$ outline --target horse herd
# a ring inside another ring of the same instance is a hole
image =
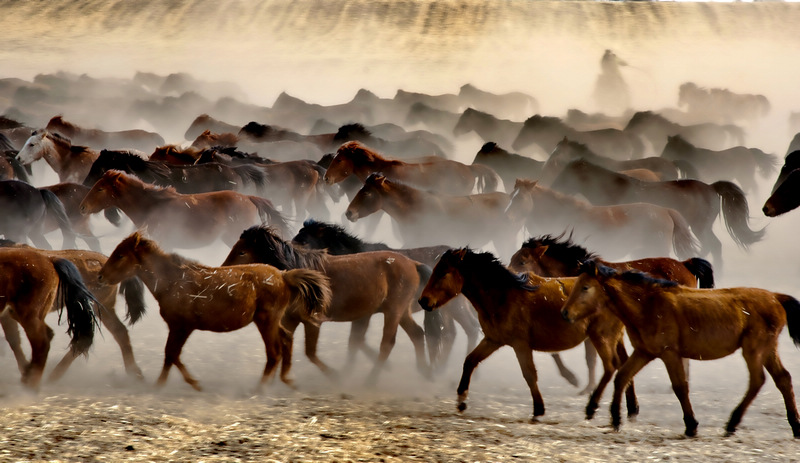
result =
[[[776,156],[743,145],[744,130],[732,124],[711,122],[681,125],[652,110],[633,113],[627,122],[601,115],[531,116],[523,122],[501,119],[471,106],[456,113],[457,96],[399,93],[393,101],[359,93],[377,113],[400,103],[408,111],[403,122],[372,126],[351,123],[307,134],[254,121],[240,127],[202,114],[188,127],[185,143],[167,144],[159,134],[140,130],[113,132],[83,128],[56,115],[44,128],[30,128],[21,144],[1,133],[0,205],[3,209],[0,293],[5,302],[0,321],[26,386],[37,390],[43,377],[53,331],[45,323],[46,314],[65,309],[72,346],[48,378],[59,379],[76,357],[89,351],[98,322],[109,330],[120,347],[127,374],[142,379],[127,329],[114,310],[118,293],[124,296],[131,326],[145,314],[144,287],[152,294],[168,327],[163,366],[156,384],[163,385],[173,364],[192,388],[202,389],[181,360],[181,350],[194,330],[229,332],[255,323],[265,345],[266,361],[259,387],[277,376],[290,387],[294,331],[303,324],[306,357],[333,381],[339,374],[316,354],[322,322],[350,322],[347,363],[361,350],[375,361],[366,382],[375,386],[395,343],[398,327],[410,337],[419,374],[428,379],[441,372],[452,351],[458,325],[466,336],[468,350],[457,392],[459,410],[466,410],[470,379],[478,364],[503,346],[511,345],[532,395],[534,420],[546,412],[531,351],[551,352],[562,376],[577,387],[578,380],[557,353],[584,344],[589,375],[586,419],[594,416],[605,388],[613,381],[611,424],[618,430],[623,393],[629,418],[639,413],[633,378],[650,360],[662,359],[683,411],[686,435],[695,436],[698,425],[688,397],[688,361],[722,358],[741,348],[750,376],[747,392],[730,417],[725,432],[732,434],[769,373],[783,396],[793,437],[800,437],[800,422],[790,376],[778,357],[777,340],[785,325],[794,344],[800,345],[800,303],[791,296],[753,288],[714,289],[714,268],[723,269],[722,243],[711,227],[720,216],[734,242],[743,249],[765,238],[765,230],[750,227],[747,195],[757,193],[757,174],[768,179],[776,169]],[[791,148],[763,212],[773,217],[797,207],[798,152]],[[113,225],[124,225],[123,213],[137,231],[125,236],[107,257],[94,230],[101,211]],[[203,249],[222,241],[231,251],[219,266],[206,265],[172,252],[176,249]],[[467,93],[485,108],[503,108],[512,100],[531,111],[536,100],[518,95],[494,95],[469,86]],[[472,131],[483,141],[471,164],[453,160],[454,137]],[[346,108],[308,105],[285,95],[271,109],[327,115]],[[60,183],[40,188],[29,166],[43,159]],[[384,215],[389,217],[399,249],[372,240]],[[382,336],[376,352],[365,340],[371,315],[383,314]],[[53,250],[45,234],[61,230],[62,250]],[[20,325],[32,346],[30,361],[21,349]],[[681,98],[690,99],[695,88],[681,86]],[[594,371],[597,356],[603,369],[598,380]],[[423,327],[412,315],[423,310]],[[78,249],[78,238],[92,251]],[[634,352],[627,353],[625,334]]]

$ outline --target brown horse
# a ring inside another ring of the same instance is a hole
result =
[[[52,117],[46,127],[47,131],[60,133],[71,140],[75,145],[84,145],[98,150],[103,149],[132,149],[150,153],[156,146],[165,145],[165,140],[158,134],[142,130],[106,131],[95,129],[86,129],[65,120],[60,116]]]
[[[206,130],[194,138],[191,146],[195,148],[204,149],[216,147],[233,147],[238,146],[240,140],[236,134],[228,132],[217,133]]]
[[[283,240],[267,227],[252,227],[243,231],[240,238],[233,246],[222,266],[255,263],[265,263],[283,270],[299,268],[310,268],[324,273],[330,280],[332,299],[325,321],[353,322],[349,343],[348,365],[353,362],[356,351],[364,346],[364,334],[372,314],[382,313],[384,318],[383,334],[377,359],[367,379],[367,384],[374,384],[394,345],[398,326],[405,330],[415,347],[417,367],[427,377],[430,373],[425,358],[424,331],[412,318],[412,308],[422,276],[427,276],[429,268],[400,254],[389,251],[379,251],[347,255],[329,255],[323,250],[306,250]],[[316,352],[320,326],[308,322],[294,312],[287,312],[282,321],[283,325],[291,335],[300,323],[304,324],[306,336],[306,356],[328,376],[335,377],[334,371],[318,358]],[[291,356],[285,355],[283,361],[282,373],[291,368]]]
[[[167,324],[169,332],[165,348],[165,361],[156,385],[164,386],[172,364],[178,368],[186,382],[198,391],[202,389],[180,360],[181,351],[190,334],[196,330],[219,332],[235,331],[254,322],[265,344],[267,362],[260,382],[261,386],[270,379],[282,356],[291,354],[291,336],[280,324],[285,313],[294,313],[306,320],[315,320],[319,313],[325,313],[330,302],[330,289],[326,278],[318,272],[302,269],[284,272],[267,265],[246,265],[221,268],[205,266],[175,254],[167,254],[153,241],[136,232],[120,242],[99,272],[99,281],[111,284],[136,276],[142,280],[159,303],[161,316]],[[281,375],[281,381],[291,386],[292,382],[285,370]]]
[[[239,126],[222,121],[216,119],[207,114],[201,114],[192,121],[184,136],[186,140],[194,140],[205,132],[216,133],[235,133],[239,131],[241,127]]]
[[[642,368],[655,358],[660,358],[665,364],[673,389],[681,404],[687,437],[696,435],[698,423],[690,406],[688,382],[682,359],[713,360],[727,356],[741,348],[749,373],[749,386],[744,398],[734,410],[726,427],[727,434],[733,434],[746,410],[765,382],[764,367],[768,371],[783,396],[793,436],[800,439],[800,420],[794,398],[791,377],[781,363],[778,353],[778,338],[784,326],[788,324],[789,334],[796,345],[800,345],[800,303],[791,296],[754,288],[694,289],[669,281],[655,279],[638,272],[619,272],[588,260],[562,309],[564,319],[576,323],[599,314],[612,314],[624,323],[634,351],[621,367],[614,380],[614,394],[611,406],[612,425],[618,430],[621,423],[619,410],[622,392]]]
[[[528,231],[533,234],[560,232],[572,228],[576,234],[606,254],[618,257],[631,256],[644,257],[669,255],[672,248],[677,256],[697,255],[696,242],[684,218],[676,210],[645,203],[637,203],[609,206],[596,206],[539,185],[534,181],[518,179],[506,212],[512,221],[525,220]]]
[[[795,209],[800,205],[800,194],[797,193],[800,188],[800,170],[795,169],[788,173],[780,184],[776,183],[776,187],[764,204],[762,210],[765,216],[770,217],[775,217]]]
[[[223,191],[194,194],[179,194],[171,187],[159,187],[144,183],[136,177],[120,171],[111,170],[104,173],[79,205],[82,214],[91,214],[110,207],[118,207],[129,217],[138,228],[147,227],[150,234],[169,248],[195,248],[205,246],[219,239],[229,245],[233,244],[239,231],[252,225],[268,221],[286,231],[286,224],[283,218],[267,199],[231,191]]]
[[[476,187],[479,192],[491,192],[497,189],[498,175],[490,168],[483,165],[468,165],[455,161],[437,158],[424,158],[414,162],[409,162],[386,158],[359,142],[347,142],[340,146],[323,179],[329,184],[340,182],[353,174],[363,182],[373,173],[380,173],[389,179],[405,183],[416,188],[455,195],[471,194]]]
[[[23,248],[0,248],[0,297],[4,301],[0,311],[0,321],[9,317],[23,327],[31,346],[31,360],[25,363],[22,373],[22,382],[30,388],[38,389],[49,352],[53,331],[44,321],[45,317],[54,307],[67,309],[68,333],[71,337],[71,356],[86,354],[93,341],[96,322],[93,307],[98,301],[86,287],[77,268],[69,260],[46,255],[38,250]]]
[[[127,318],[132,326],[146,312],[143,294],[143,286],[140,280],[134,278],[125,280],[118,285],[109,285],[99,282],[97,274],[107,258],[98,252],[78,250],[67,250],[57,251],[36,249],[23,244],[17,244],[7,240],[0,240],[0,253],[11,247],[37,251],[46,257],[52,259],[61,258],[69,260],[76,266],[87,288],[100,304],[95,304],[95,314],[111,333],[120,348],[126,372],[132,377],[143,378],[142,373],[135,360],[128,331],[115,312],[116,298],[118,292],[124,296],[127,303]],[[15,356],[20,371],[24,373],[28,363],[22,350],[17,325],[10,312],[6,311],[0,317],[0,323],[10,347]],[[55,381],[61,378],[78,355],[77,351],[69,350],[50,374],[49,381]],[[60,309],[54,305],[52,311]]]
[[[528,239],[512,257],[508,266],[513,272],[531,272],[544,277],[552,278],[575,277],[579,275],[579,263],[589,259],[594,259],[598,262],[620,271],[636,269],[658,277],[692,287],[710,288],[714,286],[713,269],[708,261],[696,257],[681,261],[666,257],[647,258],[621,262],[609,262],[601,259],[595,254],[572,242],[571,238],[562,235],[556,236],[546,235]],[[595,373],[596,351],[588,340],[585,344],[586,350],[586,359],[589,375],[588,384],[581,394],[589,392],[595,388]],[[560,373],[573,384],[577,385],[577,380],[574,375],[563,363],[558,354],[553,354]]]
[[[57,133],[44,130],[34,132],[17,155],[17,159],[25,166],[43,158],[58,175],[61,182],[81,183],[86,178],[93,163],[100,155],[99,151],[83,146],[76,146],[67,138]]]
[[[617,318],[608,314],[602,314],[572,326],[561,318],[560,310],[576,279],[545,279],[532,273],[514,274],[490,253],[476,253],[466,248],[447,251],[439,260],[419,300],[420,305],[426,310],[434,310],[462,292],[476,309],[485,336],[478,345],[466,358],[458,388],[458,410],[465,410],[470,378],[477,365],[501,347],[507,345],[513,348],[533,399],[533,419],[545,413],[544,403],[537,384],[537,376],[531,350],[554,352],[570,349],[582,343],[588,336],[602,358],[604,373],[597,387],[593,392],[586,407],[586,417],[592,419],[602,393],[616,370],[627,358],[623,337],[623,325]],[[628,389],[627,402],[629,415],[636,415],[638,411],[633,385]]]
[[[438,245],[460,246],[469,245],[479,247],[492,242],[502,257],[510,256],[514,252],[517,229],[510,225],[504,211],[510,197],[505,193],[498,192],[461,196],[449,196],[421,190],[388,179],[382,175],[374,174],[369,177],[349,205],[345,214],[348,220],[354,222],[382,209],[393,218],[405,247],[414,247]]]

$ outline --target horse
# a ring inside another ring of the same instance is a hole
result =
[[[439,260],[418,302],[426,310],[436,309],[459,293],[463,293],[476,309],[484,335],[477,347],[466,357],[457,391],[459,412],[467,408],[466,402],[471,376],[478,364],[506,344],[513,348],[524,377],[530,389],[533,401],[533,420],[545,413],[545,406],[537,384],[537,375],[531,351],[557,352],[573,348],[589,338],[602,359],[604,374],[592,394],[586,407],[587,420],[593,417],[604,389],[617,368],[628,358],[623,339],[623,325],[617,318],[609,314],[599,314],[595,318],[582,320],[582,324],[571,325],[562,319],[560,312],[575,279],[545,279],[532,273],[518,274],[512,272],[490,253],[478,253],[466,248],[448,250]],[[628,390],[628,415],[635,415],[639,412],[633,385]]]
[[[474,132],[485,142],[497,142],[503,146],[509,146],[513,143],[523,126],[523,122],[518,122],[497,118],[491,114],[474,109],[470,107],[463,111],[452,131],[454,135],[459,136],[470,132]]]
[[[682,125],[672,121],[660,114],[650,111],[638,111],[632,116],[625,127],[624,131],[641,137],[649,143],[653,154],[661,153],[667,141],[667,137],[678,134],[694,143],[699,143],[714,148],[723,149],[733,144],[744,144],[744,130],[733,124],[720,125],[715,123],[707,123],[688,125]]]
[[[711,254],[714,264],[719,268],[722,264],[722,244],[713,231],[712,227],[718,216],[722,213],[728,233],[739,247],[746,249],[763,238],[765,229],[752,230],[749,225],[749,208],[745,194],[736,184],[728,181],[717,181],[710,185],[698,180],[686,179],[663,182],[643,182],[603,168],[584,160],[569,162],[552,184],[552,188],[568,194],[581,194],[594,205],[608,205],[645,202],[675,209],[685,218],[701,245],[701,249],[707,254]]]
[[[504,210],[511,197],[506,193],[498,192],[459,196],[452,196],[421,190],[389,179],[382,175],[372,173],[346,209],[345,216],[349,221],[355,222],[380,210],[385,211],[393,220],[405,247],[413,247],[439,245],[460,246],[467,244],[477,247],[492,243],[502,257],[512,255],[517,232],[508,220]]]
[[[587,260],[561,312],[565,320],[579,324],[584,318],[606,313],[619,318],[624,324],[634,350],[619,370],[614,380],[614,393],[611,405],[612,426],[618,431],[621,423],[620,410],[621,393],[643,367],[657,357],[664,362],[674,391],[680,402],[687,436],[696,436],[698,426],[689,399],[689,389],[682,359],[712,360],[728,356],[740,348],[749,372],[749,385],[745,396],[732,413],[725,429],[728,436],[734,433],[745,412],[765,381],[764,368],[768,371],[783,396],[790,425],[795,438],[800,438],[800,424],[790,375],[782,365],[778,353],[778,336],[788,323],[789,334],[796,345],[800,346],[800,303],[790,296],[756,288],[699,289],[679,285],[675,282],[657,279],[638,272],[620,272]]]
[[[80,183],[86,178],[93,163],[101,153],[85,146],[76,146],[67,138],[58,133],[43,130],[34,131],[17,155],[17,159],[24,165],[29,165],[43,157],[50,167],[58,174],[60,182]]]
[[[55,194],[63,205],[67,217],[76,236],[82,239],[90,249],[96,252],[102,252],[99,240],[93,233],[90,220],[91,216],[82,214],[80,210],[80,204],[83,199],[90,190],[90,188],[78,183],[67,182],[42,187],[41,190],[47,190]],[[55,217],[49,215],[45,220],[43,232],[48,233],[58,228],[60,224]],[[115,215],[116,208],[109,208],[104,211],[107,218],[116,225],[119,225],[120,218],[118,214]]]
[[[312,249],[325,249],[330,255],[342,255],[374,251],[393,251],[432,267],[443,253],[452,248],[443,245],[401,249],[391,248],[383,242],[367,242],[348,232],[340,225],[308,219],[292,240],[293,244]],[[455,336],[455,321],[461,326],[467,337],[467,352],[471,351],[477,343],[480,327],[476,318],[463,297],[459,297],[442,308],[441,349],[431,348],[436,345],[430,341],[429,328],[426,316],[426,337],[429,341],[429,355],[432,365],[445,365],[452,349]],[[418,304],[413,307],[418,308]]]
[[[465,84],[460,87],[458,96],[464,105],[493,114],[504,114],[511,119],[517,119],[521,120],[527,117],[531,114],[538,112],[539,104],[536,98],[522,92],[510,92],[502,94],[496,94],[476,88],[473,84]]]
[[[560,118],[549,116],[534,115],[526,120],[511,146],[514,150],[519,150],[531,144],[536,144],[547,153],[551,153],[559,142],[565,137],[591,146],[594,151],[603,156],[621,160],[634,159],[642,157],[644,150],[644,145],[638,136],[621,130],[610,128],[585,131],[579,131],[565,124]]]
[[[776,217],[786,213],[800,206],[800,170],[792,170],[778,186],[765,202],[762,210],[765,216],[770,217]]]
[[[635,269],[657,277],[673,281],[691,287],[710,288],[714,287],[713,266],[704,259],[695,257],[681,261],[666,257],[653,257],[621,262],[608,262],[572,241],[571,236],[565,238],[563,233],[557,236],[547,235],[530,238],[522,244],[521,248],[511,257],[508,268],[515,272],[531,272],[544,277],[552,278],[575,277],[579,275],[579,264],[585,260],[592,259],[602,264],[620,271]],[[596,360],[596,352],[591,344],[587,342],[585,356],[589,374],[588,384],[581,394],[590,392],[596,385],[594,368]],[[563,363],[557,353],[553,355],[561,375],[573,384],[578,385],[575,376]]]
[[[233,244],[239,231],[255,224],[268,222],[286,232],[288,227],[285,220],[268,200],[256,196],[246,195],[232,191],[223,191],[193,194],[181,194],[171,187],[161,187],[146,183],[136,177],[120,171],[112,170],[105,173],[94,185],[80,204],[81,214],[91,214],[109,207],[118,207],[129,217],[137,228],[147,227],[151,236],[167,248],[196,248],[208,245],[219,239],[229,246]]]
[[[722,179],[738,181],[745,191],[757,191],[757,182],[755,176],[757,170],[765,178],[772,174],[776,169],[777,159],[774,155],[766,153],[759,149],[737,146],[718,151],[695,146],[679,135],[667,136],[667,142],[661,154],[662,158],[674,161],[681,161],[691,164],[697,171],[700,179],[709,182]]]
[[[480,164],[485,165],[494,170],[502,180],[507,192],[515,182],[517,178],[534,179],[540,179],[545,162],[534,159],[520,154],[510,153],[493,142],[487,142],[480,149],[473,160],[472,164]]]
[[[120,150],[131,149],[148,152],[157,146],[165,145],[165,140],[159,134],[143,130],[105,131],[97,129],[86,129],[65,120],[60,116],[56,116],[50,119],[44,130],[59,133],[72,141],[75,145],[84,145],[94,149],[116,149]]]
[[[671,248],[678,257],[696,255],[696,242],[685,220],[677,210],[646,203],[636,203],[608,206],[594,206],[578,199],[540,185],[535,181],[518,179],[506,210],[508,217],[515,222],[524,221],[530,233],[538,232],[547,233],[548,229],[559,231],[572,228],[574,232],[605,253],[617,257],[631,256],[642,257],[669,255]]]
[[[409,126],[413,126],[421,124],[438,133],[452,133],[452,132],[460,117],[459,113],[447,111],[429,106],[421,102],[418,102],[411,105],[404,121],[404,125]]]
[[[65,250],[57,251],[36,249],[24,244],[15,243],[9,240],[0,240],[0,254],[10,248],[19,248],[36,251],[51,259],[61,258],[69,260],[75,265],[86,287],[99,303],[94,305],[95,314],[112,335],[119,346],[121,351],[125,370],[129,376],[139,379],[143,378],[141,370],[135,362],[128,331],[115,312],[116,299],[118,292],[123,295],[127,304],[127,318],[130,325],[135,324],[145,312],[142,281],[135,278],[124,280],[118,285],[107,285],[99,282],[96,274],[108,258],[97,252],[78,250]],[[0,323],[10,347],[15,356],[20,370],[23,374],[29,363],[22,350],[16,322],[8,311],[0,315]],[[75,351],[69,350],[50,374],[48,380],[54,382],[61,378],[78,355]],[[60,308],[54,303],[51,311],[56,311]]]
[[[113,284],[136,275],[142,280],[159,304],[160,313],[168,327],[164,364],[156,384],[161,386],[165,385],[171,365],[177,366],[187,384],[199,391],[203,390],[180,360],[181,349],[193,331],[231,332],[254,323],[263,339],[268,360],[258,387],[264,385],[272,376],[280,360],[291,353],[291,336],[280,323],[285,313],[293,313],[305,320],[315,320],[327,311],[331,296],[327,278],[317,271],[302,269],[282,271],[267,265],[247,265],[222,267],[209,267],[176,254],[168,254],[154,241],[135,231],[119,243],[98,273],[99,281]],[[293,388],[293,384],[286,370],[281,373],[281,381]]]
[[[461,110],[462,104],[460,97],[456,94],[448,94],[430,95],[423,93],[406,91],[402,89],[398,89],[393,99],[397,103],[409,107],[416,103],[423,103],[430,107],[453,112],[457,112]]]
[[[689,112],[701,115],[706,120],[716,120],[726,124],[738,121],[753,122],[769,114],[771,107],[769,100],[763,94],[742,94],[733,92],[727,89],[701,87],[692,82],[685,82],[679,86],[678,106],[686,106]]]
[[[52,248],[44,235],[48,229],[46,223],[50,220],[54,221],[60,229],[62,234],[62,248],[70,248],[75,247],[75,234],[63,204],[53,192],[43,188],[37,188],[25,182],[18,180],[1,180],[0,185],[0,208],[3,212],[3,218],[0,222],[0,234],[15,242],[25,242],[28,238],[36,247],[48,249]]]
[[[785,180],[793,170],[800,168],[800,150],[793,150],[786,155],[784,159],[784,163],[779,172],[779,174],[770,191],[773,194],[777,189]],[[798,137],[799,141],[800,137]]]
[[[265,263],[283,270],[306,268],[322,272],[330,281],[332,297],[325,321],[353,322],[349,341],[348,364],[353,364],[355,352],[364,345],[364,335],[373,314],[382,312],[384,321],[380,350],[375,363],[367,379],[367,384],[375,384],[395,343],[398,325],[406,332],[414,345],[418,370],[427,377],[430,373],[425,357],[425,345],[424,330],[411,318],[412,308],[422,278],[428,276],[430,269],[422,264],[397,253],[389,251],[379,251],[346,255],[329,255],[323,250],[306,250],[281,239],[272,229],[262,226],[245,229],[224,261],[223,266],[252,263]],[[292,335],[300,323],[304,324],[306,336],[306,355],[323,373],[332,378],[336,378],[335,372],[317,357],[316,352],[320,326],[306,322],[295,314],[290,312],[283,317],[282,324]],[[284,356],[282,372],[291,368],[291,356]]]
[[[22,367],[22,383],[35,391],[39,387],[50,348],[53,331],[44,321],[47,314],[56,307],[61,311],[66,308],[68,325],[67,332],[70,336],[70,356],[86,354],[91,346],[97,322],[93,308],[98,302],[94,295],[87,288],[74,264],[66,259],[46,255],[38,250],[26,248],[0,248],[0,296],[4,302],[0,310],[0,319],[6,327],[8,317],[22,326],[31,345],[31,360]],[[14,342],[13,333],[10,342]]]
[[[184,135],[185,140],[194,140],[206,132],[213,133],[232,133],[234,134],[239,131],[241,127],[222,121],[216,119],[207,114],[201,114],[195,118],[187,129]]]
[[[484,165],[467,165],[454,160],[425,158],[415,162],[409,162],[387,158],[360,142],[355,141],[345,143],[339,147],[334,158],[325,173],[324,179],[329,185],[342,181],[353,174],[363,182],[373,173],[378,172],[390,179],[402,182],[414,187],[454,195],[468,195],[477,187],[478,192],[490,192],[496,190],[498,177],[494,171]]]
[[[218,147],[228,148],[238,146],[240,139],[235,133],[225,132],[217,133],[206,130],[193,139],[191,146],[196,148],[203,149]]]

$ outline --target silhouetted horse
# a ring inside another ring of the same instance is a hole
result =
[[[735,144],[744,144],[744,130],[732,124],[722,125],[711,123],[705,123],[685,126],[674,122],[659,114],[651,111],[641,111],[634,114],[630,119],[624,131],[641,137],[649,142],[654,155],[662,152],[669,136],[680,135],[690,141],[717,149],[723,149]]]
[[[523,122],[517,122],[498,118],[491,114],[471,108],[467,108],[460,116],[457,123],[453,129],[453,134],[459,136],[467,133],[471,131],[476,133],[483,141],[488,142],[494,141],[503,146],[510,146],[515,140],[523,126]]]
[[[157,146],[165,144],[165,140],[158,134],[141,130],[129,130],[110,132],[97,129],[86,129],[65,120],[60,116],[54,116],[48,123],[45,129],[51,132],[57,132],[68,138],[76,145],[84,145],[96,149],[132,149],[149,152]]]
[[[463,105],[482,111],[497,115],[502,115],[513,120],[522,120],[530,115],[538,112],[539,108],[539,103],[534,97],[522,92],[512,92],[501,94],[496,94],[476,88],[473,84],[465,84],[460,87],[458,96]]]
[[[507,191],[512,189],[516,179],[521,178],[532,180],[540,179],[545,162],[536,160],[519,154],[510,153],[493,142],[488,142],[482,146],[476,155],[472,163],[486,165],[495,171],[501,178]]]
[[[75,248],[75,233],[62,203],[53,192],[42,188],[37,188],[25,182],[17,180],[1,180],[0,185],[0,210],[3,216],[0,220],[0,234],[13,241],[23,243],[28,239],[37,247],[47,249],[53,249],[43,234],[47,231],[47,219],[55,221],[62,233],[62,248]]]

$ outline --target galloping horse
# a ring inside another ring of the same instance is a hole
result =
[[[764,215],[772,218],[790,211],[800,206],[800,170],[792,170],[777,186],[765,203],[762,209]]]
[[[736,184],[726,181],[719,181],[709,185],[698,180],[688,179],[663,182],[643,182],[592,164],[584,160],[577,160],[567,165],[552,184],[552,188],[568,194],[580,194],[596,205],[609,205],[645,202],[675,209],[686,219],[701,244],[702,250],[712,255],[715,266],[722,268],[722,244],[713,231],[712,226],[722,212],[728,233],[739,246],[745,248],[763,238],[764,230],[752,230],[749,226],[749,208],[745,194]]]
[[[75,145],[84,145],[96,149],[133,149],[145,152],[149,152],[157,146],[165,144],[165,140],[158,134],[142,130],[129,130],[109,132],[97,129],[86,129],[64,120],[62,116],[54,116],[48,123],[45,130],[59,133],[70,139]]]
[[[510,271],[490,253],[477,253],[467,248],[448,250],[438,262],[419,300],[420,305],[426,310],[436,309],[459,293],[463,293],[476,309],[484,335],[478,346],[466,357],[458,390],[458,410],[466,410],[466,401],[471,375],[478,364],[504,345],[510,345],[514,350],[524,377],[530,389],[533,400],[533,420],[545,413],[544,403],[537,384],[537,375],[531,350],[556,352],[573,348],[589,337],[603,361],[604,374],[591,396],[586,408],[587,419],[592,419],[602,393],[615,371],[627,358],[623,337],[623,325],[617,318],[609,314],[602,314],[572,326],[561,318],[560,310],[576,279],[545,279],[532,273],[517,274]],[[636,415],[638,411],[633,385],[628,389],[627,402],[629,415]]]
[[[506,213],[513,222],[525,221],[528,231],[533,234],[562,231],[570,228],[606,254],[616,256],[668,256],[672,247],[678,257],[696,254],[696,243],[687,223],[677,210],[645,203],[636,203],[611,206],[595,206],[572,197],[541,186],[537,182],[519,179],[516,183]]]
[[[794,398],[791,377],[781,363],[778,353],[778,338],[784,326],[788,324],[789,334],[796,345],[800,345],[800,303],[790,296],[754,288],[696,289],[679,285],[675,282],[655,279],[638,272],[619,272],[589,260],[584,266],[562,310],[563,319],[576,323],[599,314],[612,314],[624,323],[634,351],[618,372],[614,380],[614,392],[611,408],[612,425],[618,430],[621,423],[620,412],[621,395],[636,374],[653,359],[660,358],[665,364],[673,389],[681,404],[687,437],[696,435],[698,423],[690,405],[688,383],[682,359],[714,360],[731,354],[740,348],[750,374],[748,390],[740,403],[734,410],[726,426],[726,433],[732,434],[765,381],[764,368],[768,371],[783,396],[793,436],[800,439],[800,421]]]
[[[367,380],[367,384],[374,384],[394,346],[398,325],[408,334],[415,348],[418,369],[427,376],[430,372],[425,360],[424,330],[414,321],[411,315],[421,278],[428,276],[429,268],[400,254],[389,251],[379,251],[347,255],[328,255],[326,251],[303,249],[283,240],[267,227],[252,227],[243,231],[222,265],[261,263],[272,265],[282,270],[309,268],[321,272],[329,278],[332,296],[330,306],[323,321],[340,321],[353,322],[349,343],[348,364],[352,364],[356,351],[364,345],[364,335],[373,314],[382,313],[384,317],[383,335],[378,356]],[[309,322],[294,312],[287,312],[283,318],[282,324],[291,336],[299,324],[303,323],[306,336],[306,355],[322,372],[331,377],[335,377],[335,372],[317,357],[316,353],[319,330],[318,324]],[[284,354],[282,370],[284,375],[291,367],[291,355]]]
[[[763,94],[742,94],[733,92],[727,89],[717,88],[703,88],[692,82],[685,82],[679,86],[679,93],[678,106],[686,105],[688,111],[705,119],[717,120],[724,123],[740,121],[747,122],[754,122],[768,114],[771,107],[769,100]]]
[[[291,353],[291,336],[280,324],[285,313],[294,313],[304,319],[313,320],[326,311],[330,301],[330,289],[326,278],[318,272],[303,269],[282,271],[267,265],[246,265],[221,268],[205,266],[175,254],[167,254],[153,241],[136,232],[119,243],[99,272],[99,281],[111,284],[136,276],[142,280],[159,303],[161,316],[167,324],[169,332],[165,347],[165,361],[156,385],[164,386],[172,364],[178,368],[186,382],[199,392],[200,386],[180,360],[181,351],[190,334],[196,330],[228,332],[240,329],[252,322],[256,325],[263,339],[267,355],[267,362],[260,382],[261,386],[270,379],[282,357]],[[293,386],[285,369],[280,378],[286,385]]]
[[[503,146],[509,146],[513,143],[523,126],[523,122],[517,122],[498,118],[488,113],[471,108],[467,108],[461,115],[452,131],[454,135],[459,136],[470,132],[474,132],[485,142],[496,142]]]
[[[651,111],[639,111],[632,116],[625,127],[624,131],[641,137],[651,145],[652,153],[656,154],[662,151],[669,136],[678,134],[694,143],[701,143],[706,146],[721,149],[736,144],[744,144],[744,132],[741,128],[731,124],[721,125],[714,123],[705,123],[685,126],[674,122],[659,114]]]
[[[510,190],[517,178],[523,178],[533,180],[540,179],[545,162],[534,159],[520,154],[510,153],[493,142],[487,142],[480,149],[473,160],[472,164],[483,164],[494,170],[500,177],[504,184],[506,191]]]
[[[194,119],[185,133],[184,138],[187,140],[193,140],[205,132],[222,133],[235,133],[239,131],[241,127],[218,120],[206,114],[201,114]]]
[[[53,220],[62,231],[62,248],[70,248],[75,247],[75,233],[62,203],[53,192],[43,188],[37,188],[27,183],[17,180],[2,180],[0,184],[0,209],[4,217],[0,221],[0,234],[15,242],[24,242],[29,238],[34,245],[40,248],[51,249],[50,244],[44,236],[48,220]]]
[[[93,163],[100,154],[99,151],[91,149],[85,146],[74,146],[69,139],[57,133],[42,130],[34,132],[17,155],[17,159],[25,166],[43,158],[58,175],[61,182],[81,183],[86,178]]]
[[[477,185],[478,192],[490,192],[496,190],[498,177],[494,171],[485,166],[464,164],[457,161],[428,157],[415,162],[409,162],[386,158],[359,142],[348,142],[340,146],[323,178],[329,185],[340,182],[353,174],[363,182],[373,173],[380,173],[388,179],[405,183],[416,188],[456,195],[471,194]]]
[[[36,249],[23,248],[0,248],[0,297],[3,301],[0,311],[0,318],[6,326],[6,317],[10,317],[23,327],[31,346],[31,360],[22,367],[22,382],[30,388],[38,389],[49,352],[53,331],[44,321],[46,315],[55,307],[66,307],[68,326],[67,332],[71,337],[71,356],[86,354],[93,341],[96,322],[93,307],[98,301],[87,288],[74,264],[66,259],[48,256]]]
[[[136,177],[120,171],[111,170],[105,173],[94,185],[81,203],[80,209],[83,214],[94,213],[109,207],[118,207],[129,217],[138,228],[147,227],[150,234],[168,248],[195,248],[205,246],[219,239],[229,245],[233,244],[239,231],[255,224],[268,222],[287,232],[286,221],[268,200],[231,191],[223,191],[194,194],[180,194],[170,187],[160,187],[145,183]]]
[[[512,119],[523,119],[539,110],[539,104],[536,98],[522,92],[512,92],[501,94],[496,94],[479,89],[473,85],[469,84],[465,84],[460,87],[458,95],[459,99],[464,105],[493,114],[505,115]]]

